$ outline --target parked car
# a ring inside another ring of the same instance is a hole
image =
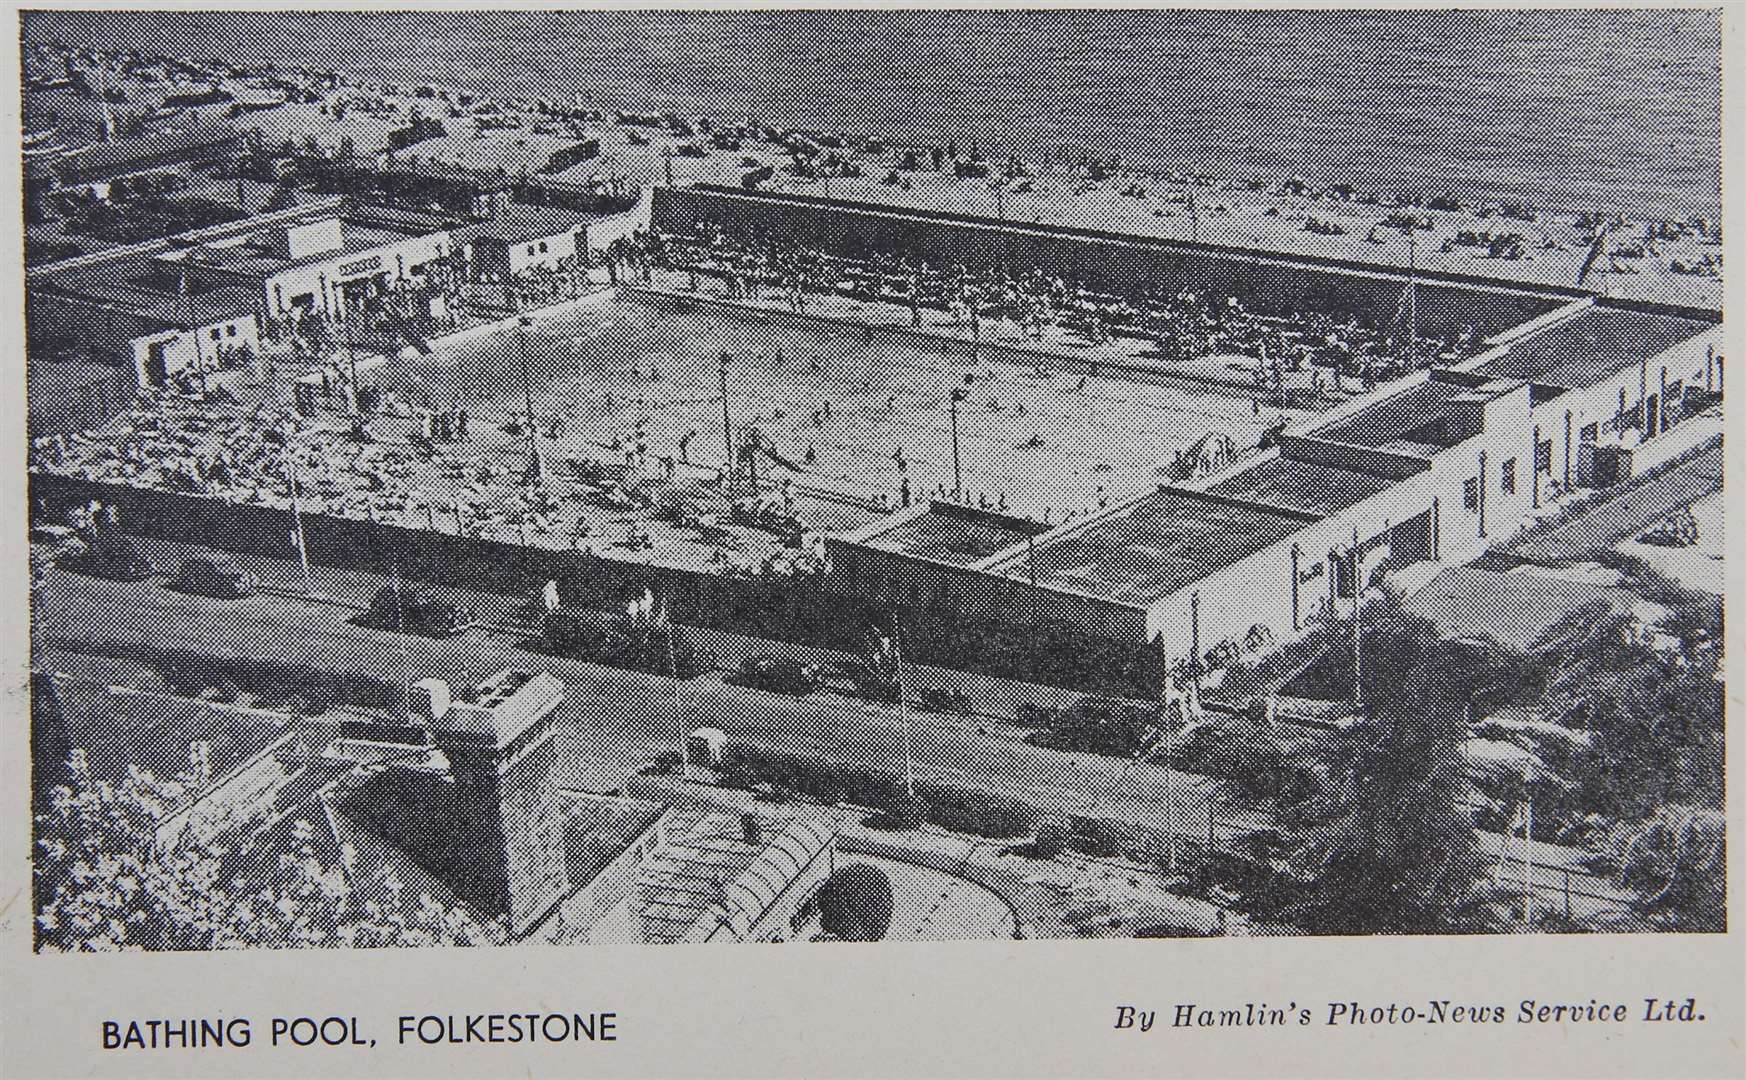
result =
[[[822,682],[822,671],[818,665],[787,659],[780,659],[767,655],[761,655],[746,661],[742,667],[741,678],[747,685],[769,691],[803,695],[818,689]]]
[[[170,583],[170,587],[179,591],[220,598],[238,598],[252,594],[256,582],[253,575],[237,566],[228,556],[190,556],[183,563],[178,574]]]
[[[936,688],[923,689],[917,696],[916,703],[922,709],[931,711],[965,713],[969,711],[969,697],[962,691],[955,688]]]
[[[121,581],[139,581],[152,577],[157,570],[144,555],[127,538],[110,538],[92,544],[88,551],[68,555],[64,562],[69,568],[98,577]]]
[[[381,628],[436,637],[452,636],[467,626],[472,620],[471,613],[449,602],[439,599],[422,587],[404,583],[397,587],[393,585],[383,586],[373,598],[370,610],[359,620],[365,624]]]

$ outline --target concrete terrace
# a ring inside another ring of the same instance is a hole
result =
[[[850,541],[954,565],[971,566],[1045,531],[1047,527],[1030,520],[957,505],[949,502],[929,501],[915,506],[890,517],[882,518],[866,529],[847,537]]]
[[[1283,457],[1275,457],[1256,463],[1205,488],[1208,493],[1242,501],[1285,507],[1319,515],[1330,515],[1351,507],[1388,489],[1394,481],[1384,476]]]
[[[1030,551],[1021,549],[981,568],[991,573],[1035,577],[1036,585],[1140,605],[1149,604],[1273,544],[1303,527],[1307,515],[1244,506],[1213,497],[1173,489],[1154,492],[1111,512],[1041,539]]]
[[[1436,380],[1427,380],[1391,396],[1384,397],[1327,425],[1311,430],[1311,436],[1350,444],[1425,456],[1462,440],[1447,431],[1450,405],[1472,393],[1469,387]]]
[[[1479,370],[1484,374],[1527,380],[1537,384],[1581,390],[1599,383],[1627,367],[1664,352],[1718,325],[1709,321],[1646,311],[1597,306],[1525,339]]]

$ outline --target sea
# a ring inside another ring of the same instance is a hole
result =
[[[1604,209],[1648,217],[1720,216],[1720,31],[1717,11],[917,11],[703,12],[25,12],[23,41],[55,40],[190,58],[301,65],[399,84],[427,83],[513,97],[552,98],[606,110],[659,111],[881,137],[905,144],[973,146],[992,153],[1118,155],[1138,168],[1240,179],[1301,178],[1317,186],[1341,182],[1383,195],[1450,193],[1470,201],[1521,201],[1552,210]]]

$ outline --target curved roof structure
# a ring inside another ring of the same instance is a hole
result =
[[[834,831],[826,822],[814,819],[793,821],[765,847],[724,891],[730,910],[743,914],[748,920],[754,921],[771,907],[777,899],[832,840]]]

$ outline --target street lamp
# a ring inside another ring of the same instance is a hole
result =
[[[1409,277],[1407,297],[1407,361],[1406,366],[1408,373],[1416,369],[1417,333],[1416,227],[1408,230],[1409,262]]]
[[[903,689],[903,661],[901,640],[898,630],[896,614],[891,614],[888,635],[879,635],[875,645],[875,652],[889,677],[893,700],[898,712],[900,740],[904,761],[905,793],[909,804],[913,805],[916,799],[915,782],[915,766],[910,725],[910,717]]]
[[[530,317],[523,315],[517,320],[517,340],[523,386],[528,435],[528,466],[527,479],[530,484],[539,482],[543,475],[539,452],[537,423],[535,419],[531,380],[531,368],[528,355],[527,330],[532,322]]]
[[[304,577],[306,595],[313,599],[317,595],[307,548],[306,536],[301,512],[299,491],[294,452],[294,435],[287,431],[285,447],[284,461],[294,522],[293,540],[297,549]]]
[[[1009,239],[1005,225],[1005,211],[1006,177],[1000,176],[993,185],[1001,243],[1001,269],[1003,277],[1009,277],[1011,272],[1010,266],[1011,260]]]
[[[954,498],[961,500],[963,490],[958,417],[960,403],[966,398],[966,393],[962,387],[954,387],[949,397],[949,409],[953,467],[954,475]]]

